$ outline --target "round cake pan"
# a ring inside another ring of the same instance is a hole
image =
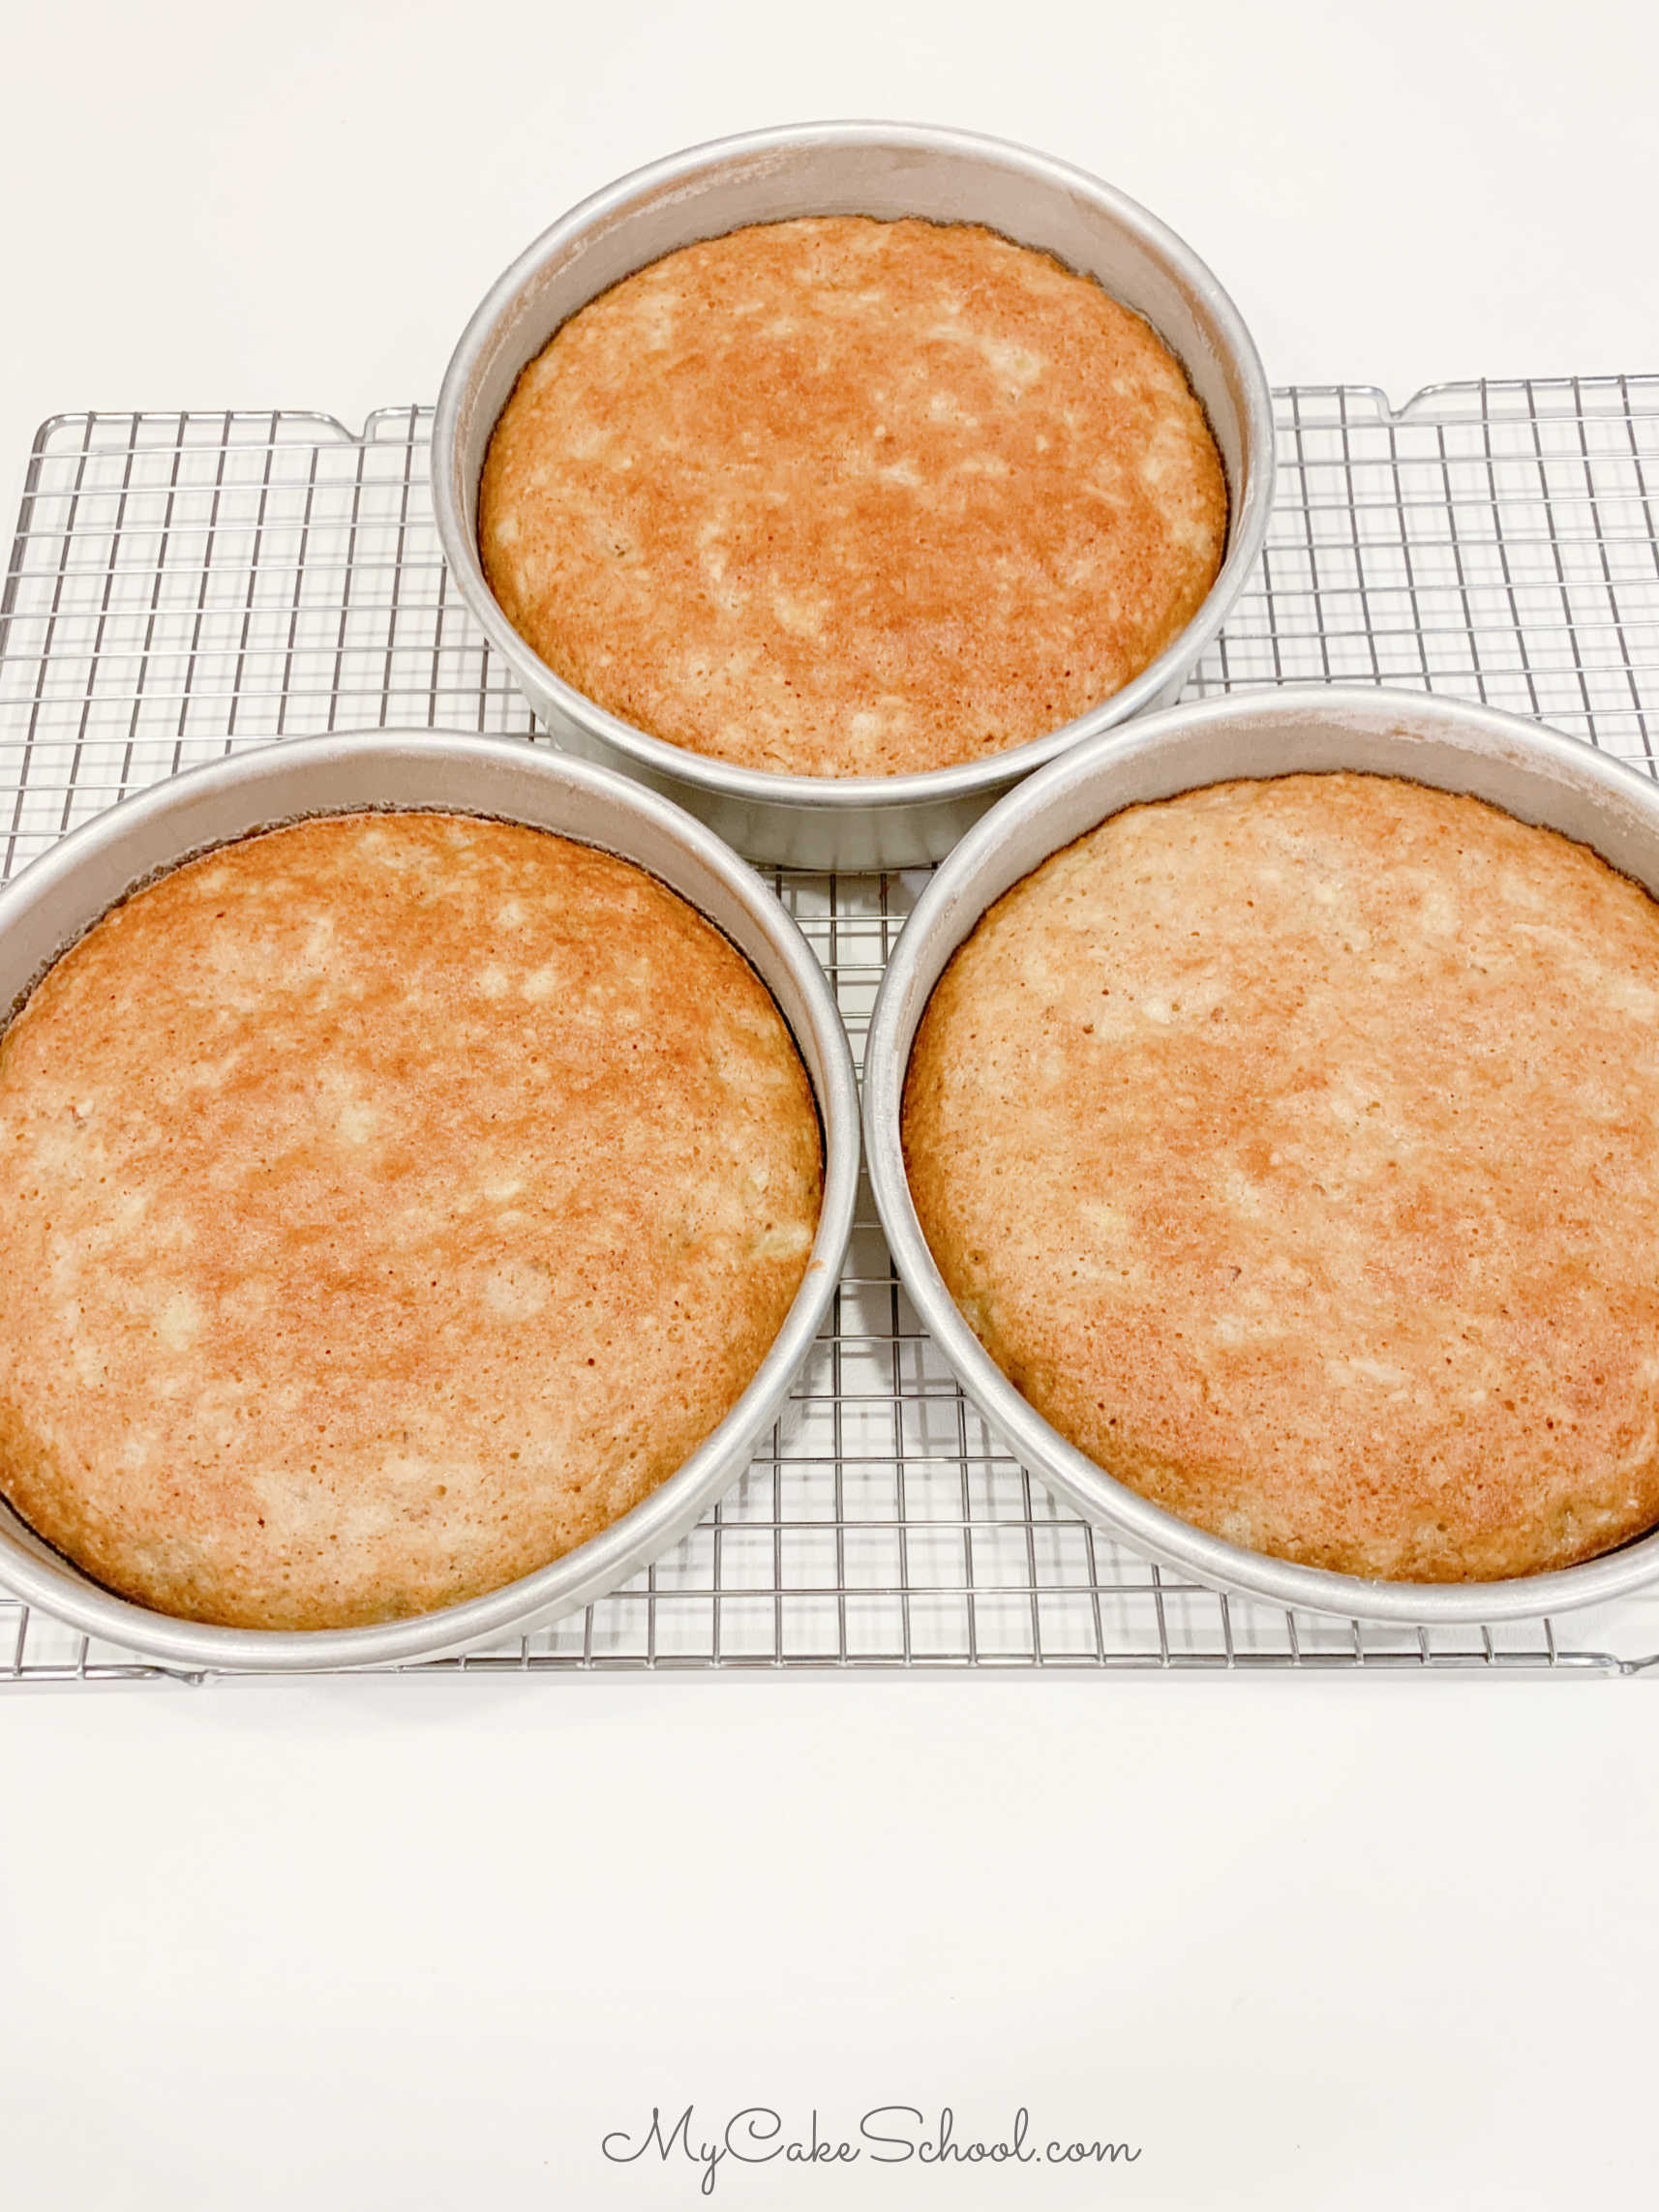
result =
[[[433,499],[444,554],[463,598],[553,735],[567,748],[623,768],[677,799],[753,858],[817,869],[896,868],[939,859],[1004,791],[1075,742],[1172,699],[1232,607],[1264,538],[1273,485],[1272,398],[1253,344],[1230,298],[1186,243],[1135,202],[1083,171],[1036,152],[957,131],[874,122],[835,122],[769,130],[683,151],[616,182],[563,216],[504,272],[468,323],[447,369],[436,413],[432,461]],[[477,490],[488,442],[520,373],[576,310],[625,276],[679,248],[744,225],[828,213],[977,223],[1060,257],[1144,316],[1182,362],[1218,442],[1229,489],[1226,557],[1203,607],[1175,642],[1136,678],[1085,715],[1039,739],[990,759],[890,778],[799,777],[723,762],[643,732],[587,699],[558,675],[514,631],[486,583],[477,544]]]
[[[846,1032],[822,969],[795,923],[760,879],[700,823],[635,782],[543,747],[425,731],[287,740],[189,771],[114,808],[63,840],[0,891],[0,1022],[54,958],[136,885],[207,849],[297,818],[384,808],[457,811],[525,822],[601,848],[642,866],[702,912],[743,953],[768,986],[791,1029],[812,1085],[825,1143],[823,1211],[803,1280],[780,1331],[742,1396],[688,1461],[620,1521],[551,1565],[477,1599],[388,1625],[313,1631],[265,1631],[215,1627],[168,1617],[110,1594],[47,1546],[0,1500],[0,1585],[77,1629],[183,1670],[307,1670],[397,1664],[454,1653],[555,1621],[624,1582],[674,1543],[739,1476],[809,1353],[837,1280],[852,1223],[860,1163],[857,1090]]]
[[[864,1075],[865,1140],[872,1187],[892,1255],[923,1325],[937,1341],[968,1396],[1018,1460],[1082,1515],[1143,1553],[1209,1586],[1266,1599],[1287,1607],[1414,1626],[1503,1622],[1614,1599],[1659,1577],[1659,1531],[1585,1564],[1524,1577],[1452,1585],[1376,1581],[1306,1567],[1242,1548],[1191,1526],[1131,1490],[1066,1441],[1000,1372],[951,1300],[922,1234],[907,1182],[899,1127],[903,1086],[916,1030],[944,967],[992,903],[1051,854],[1123,808],[1231,778],[1339,770],[1371,771],[1480,797],[1526,822],[1565,832],[1659,897],[1659,786],[1589,746],[1516,718],[1449,700],[1377,689],[1287,689],[1216,699],[1146,718],[1072,751],[1010,795],[968,835],[928,883],[890,961],[869,1028]]]

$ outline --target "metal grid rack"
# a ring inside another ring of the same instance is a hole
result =
[[[413,407],[377,412],[358,437],[317,413],[84,415],[52,419],[38,433],[0,610],[0,881],[117,797],[242,745],[327,730],[416,725],[535,737],[528,709],[450,590],[428,510],[428,412]],[[992,1443],[911,1313],[866,1197],[830,1318],[784,1418],[740,1482],[678,1549],[626,1588],[553,1629],[443,1665],[558,1671],[753,1665],[940,1665],[1635,1672],[1659,1662],[1659,1599],[1497,1629],[1402,1631],[1298,1614],[1205,1591],[1152,1567],[1059,1507]],[[1279,499],[1263,561],[1191,689],[1363,679],[1450,691],[1541,718],[1653,771],[1659,695],[1659,376],[1468,384],[1425,391],[1397,413],[1368,387],[1297,388],[1279,394]],[[778,873],[773,880],[831,976],[858,1048],[885,961],[921,879]],[[163,1679],[160,1671],[0,1597],[0,1681]]]

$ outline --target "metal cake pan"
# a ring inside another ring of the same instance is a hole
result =
[[[824,972],[796,924],[758,877],[703,825],[636,782],[548,749],[425,731],[286,740],[189,771],[117,806],[67,837],[0,890],[0,1022],[49,963],[136,884],[209,848],[296,818],[375,808],[435,808],[502,818],[551,829],[637,862],[697,908],[745,955],[770,990],[801,1052],[822,1124],[826,1159],[822,1214],[804,1278],[779,1333],[740,1399],[689,1460],[619,1522],[551,1565],[479,1599],[397,1623],[342,1629],[265,1632],[174,1619],[108,1593],[46,1545],[0,1500],[0,1586],[77,1629],[183,1670],[309,1670],[389,1665],[447,1655],[553,1621],[622,1583],[672,1545],[740,1475],[809,1353],[837,1280],[853,1219],[860,1155],[856,1083],[845,1030]]]
[[[1498,1581],[1431,1584],[1368,1580],[1253,1553],[1195,1528],[1132,1491],[1065,1440],[1001,1373],[955,1306],[923,1238],[907,1183],[899,1130],[902,1089],[917,1026],[946,964],[992,903],[1052,853],[1122,808],[1230,778],[1346,769],[1388,774],[1480,797],[1525,821],[1565,832],[1659,897],[1659,786],[1588,745],[1518,718],[1442,698],[1372,689],[1289,689],[1222,697],[1147,718],[1074,750],[1011,794],[970,833],[930,881],[887,968],[869,1030],[864,1071],[865,1140],[872,1188],[895,1263],[920,1318],[986,1422],[1027,1469],[1085,1517],[1141,1552],[1211,1587],[1253,1595],[1286,1607],[1412,1626],[1505,1622],[1616,1599],[1659,1577],[1659,1530],[1582,1566]]]
[[[439,397],[433,434],[432,493],[444,554],[463,598],[551,732],[567,748],[622,768],[682,803],[751,857],[810,868],[868,869],[915,865],[940,858],[1001,793],[1071,744],[1173,699],[1233,605],[1264,540],[1273,483],[1272,398],[1255,347],[1231,299],[1191,249],[1141,206],[1086,172],[1037,152],[959,131],[878,122],[830,122],[764,131],[682,151],[610,185],[562,217],[503,273],[471,318],[451,359]],[[1060,257],[1145,317],[1181,360],[1207,415],[1225,467],[1230,506],[1226,557],[1204,605],[1180,637],[1136,678],[1085,715],[1039,739],[989,760],[890,778],[798,777],[723,762],[645,733],[587,699],[551,670],[512,628],[486,583],[477,546],[477,488],[490,434],[521,371],[574,312],[620,279],[676,249],[745,224],[836,212],[979,223]]]

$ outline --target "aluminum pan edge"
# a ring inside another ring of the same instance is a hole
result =
[[[860,1169],[857,1088],[845,1030],[823,970],[794,921],[756,874],[694,819],[626,777],[529,744],[423,730],[287,739],[191,769],[111,808],[57,843],[0,890],[0,1020],[45,965],[136,882],[200,850],[298,816],[377,806],[430,806],[529,822],[612,851],[649,869],[715,922],[758,969],[790,1023],[812,1083],[825,1141],[824,1204],[805,1276],[780,1331],[741,1397],[690,1459],[626,1516],[576,1550],[502,1589],[428,1615],[358,1629],[285,1631],[231,1629],[172,1619],[106,1591],[52,1550],[0,1501],[0,1587],[85,1633],[190,1671],[309,1671],[382,1667],[455,1654],[572,1613],[631,1576],[673,1544],[740,1475],[759,1438],[777,1416],[828,1311],[851,1231]]]
[[[433,426],[432,498],[444,555],[468,608],[558,740],[626,767],[695,810],[746,851],[794,865],[854,868],[905,866],[940,856],[999,793],[1075,742],[1172,697],[1220,630],[1264,543],[1275,477],[1272,398],[1256,348],[1232,299],[1195,252],[1147,209],[1088,172],[1041,152],[962,130],[879,121],[826,121],[766,130],[687,148],[611,183],[561,217],[506,269],[468,322],[445,373]],[[1052,229],[1011,207],[1018,195],[1036,189],[1055,208],[1146,266],[1145,286],[1106,284],[1156,325],[1176,313],[1191,327],[1185,336],[1160,329],[1208,398],[1226,463],[1231,510],[1224,561],[1198,613],[1166,650],[1119,692],[1071,722],[1003,755],[894,777],[820,778],[751,769],[692,752],[638,730],[572,688],[533,652],[507,621],[484,577],[476,540],[476,488],[487,440],[518,372],[575,308],[624,273],[698,237],[799,212],[893,212],[910,201],[896,181],[931,164],[976,174],[979,198],[944,219],[983,221],[1080,266]],[[872,173],[863,191],[841,182],[841,165],[863,162]],[[570,271],[553,314],[536,305]],[[580,264],[597,247],[605,265],[584,278]],[[699,212],[702,199],[721,194],[719,217]],[[814,162],[835,168],[816,187]]]
[[[885,974],[871,1021],[864,1066],[865,1145],[872,1188],[896,1267],[921,1321],[990,1428],[1027,1469],[1085,1517],[1142,1553],[1213,1588],[1266,1599],[1291,1609],[1416,1627],[1510,1622],[1617,1599],[1659,1578],[1659,1530],[1580,1566],[1498,1581],[1430,1585],[1368,1580],[1257,1554],[1198,1530],[1132,1491],[1061,1437],[997,1368],[956,1307],[931,1256],[910,1197],[900,1140],[902,1087],[917,1025],[945,964],[989,905],[1046,856],[1122,808],[1231,777],[1350,769],[1402,776],[1477,796],[1581,840],[1659,897],[1659,786],[1590,746],[1510,715],[1433,695],[1362,688],[1295,687],[1235,694],[1153,716],[1087,742],[1012,792],[975,827],[934,876],[905,927]]]

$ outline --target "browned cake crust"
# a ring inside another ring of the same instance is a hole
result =
[[[1659,1521],[1659,906],[1584,848],[1475,801],[1390,779],[1345,774],[1225,784],[1119,814],[1038,869],[992,908],[940,979],[916,1040],[904,1100],[905,1161],[923,1230],[952,1295],[997,1363],[1054,1426],[1120,1480],[1191,1522],[1255,1550],[1367,1576],[1432,1582],[1519,1575],[1589,1558]]]
[[[489,445],[480,493],[480,549],[489,582],[509,619],[544,660],[578,690],[640,729],[697,751],[756,768],[823,776],[890,775],[973,760],[1038,738],[1109,697],[1149,664],[1196,613],[1220,566],[1228,514],[1224,479],[1213,440],[1180,367],[1143,320],[1052,258],[976,226],[835,216],[749,227],[672,254],[585,306],[522,374]]]
[[[227,847],[168,876],[112,912],[53,968],[0,1044],[0,1488],[39,1533],[116,1592],[189,1619],[254,1628],[336,1628],[415,1614],[492,1590],[567,1552],[637,1504],[714,1428],[755,1373],[801,1281],[820,1206],[821,1149],[812,1096],[788,1031],[760,979],[710,924],[636,866],[526,826],[412,812],[320,819]]]

